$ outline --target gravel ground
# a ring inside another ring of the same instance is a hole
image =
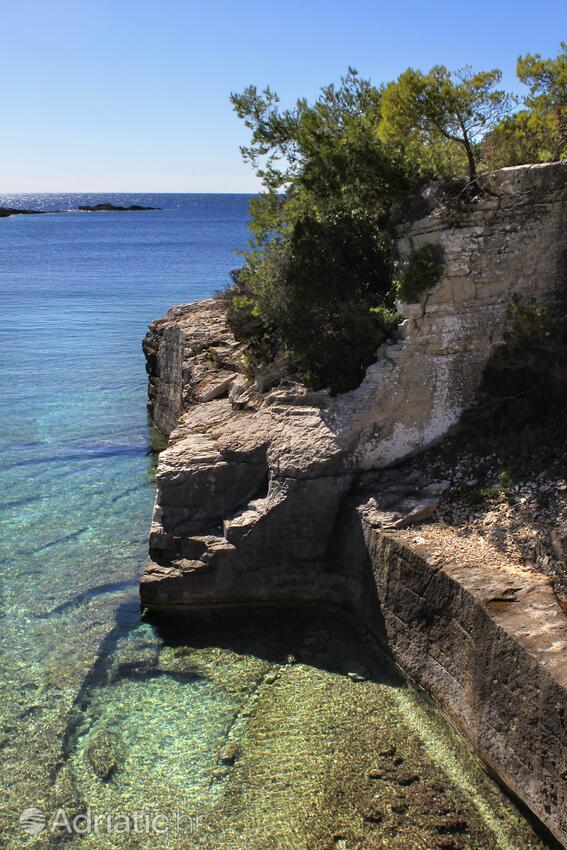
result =
[[[551,579],[555,591],[567,613],[567,479],[557,475],[557,468],[543,469],[535,475],[533,470],[515,469],[513,475],[509,472],[503,459],[498,453],[480,454],[476,451],[449,444],[420,456],[410,466],[425,472],[434,479],[447,479],[450,484],[433,519],[406,531],[404,537],[432,541],[442,549],[451,546],[453,553],[456,547],[469,561],[487,566],[498,566],[514,571],[543,573]]]

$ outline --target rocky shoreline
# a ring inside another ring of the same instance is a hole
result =
[[[485,363],[506,329],[506,304],[514,293],[552,304],[565,282],[567,163],[504,169],[490,177],[491,193],[480,198],[455,226],[434,191],[425,192],[417,207],[419,218],[398,221],[398,248],[401,255],[431,240],[443,245],[447,264],[440,282],[417,304],[400,306],[404,319],[397,339],[382,348],[360,387],[335,399],[326,392],[311,392],[288,377],[281,362],[252,373],[244,349],[227,328],[221,303],[216,300],[172,308],[166,318],[154,322],[144,342],[149,378],[149,408],[155,424],[170,440],[159,458],[149,560],[140,588],[144,606],[165,609],[233,603],[316,601],[344,606],[370,627],[401,667],[443,706],[490,768],[562,842],[567,842],[567,752],[565,740],[567,621],[547,577],[507,565],[471,562],[455,537],[442,544],[408,527],[433,515],[448,483],[414,468],[388,469],[440,440],[454,426],[477,390]]]

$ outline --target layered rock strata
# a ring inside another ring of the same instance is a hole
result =
[[[487,178],[491,189],[455,217],[435,189],[425,191],[414,206],[414,218],[400,217],[398,247],[401,257],[428,241],[443,245],[446,263],[440,281],[416,304],[399,306],[404,319],[396,339],[381,348],[358,389],[339,396],[310,391],[286,377],[279,362],[260,374],[249,371],[245,348],[228,330],[220,302],[213,300],[177,307],[152,325],[144,342],[149,375],[150,414],[170,442],[159,458],[149,560],[140,586],[144,606],[168,608],[231,603],[307,599],[343,604],[378,633],[398,663],[437,698],[491,767],[563,841],[567,841],[564,807],[567,768],[564,762],[567,642],[562,615],[544,578],[511,588],[504,577],[468,569],[455,552],[455,564],[440,567],[395,539],[395,526],[424,517],[433,507],[442,483],[400,476],[386,468],[442,438],[456,423],[478,388],[485,364],[507,328],[507,304],[515,293],[547,304],[559,299],[567,283],[567,163],[504,169]]]
[[[453,215],[434,190],[425,191],[417,206],[421,218],[398,225],[400,255],[429,241],[444,245],[445,267],[441,280],[416,304],[399,306],[404,318],[396,340],[382,347],[359,388],[334,398],[327,392],[312,392],[282,376],[277,363],[261,375],[248,375],[244,346],[236,341],[226,325],[221,303],[208,301],[173,308],[166,318],[153,323],[144,343],[150,378],[150,411],[157,427],[169,436],[169,447],[160,455],[148,567],[141,588],[145,604],[194,604],[302,594],[309,581],[326,594],[317,576],[324,564],[330,535],[342,498],[360,473],[388,466],[440,439],[457,421],[478,387],[485,363],[506,329],[506,307],[513,294],[551,301],[567,284],[567,163],[503,169],[490,177],[490,192],[468,205],[457,224],[447,222]]]

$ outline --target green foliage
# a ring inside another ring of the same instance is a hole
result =
[[[482,161],[485,166],[492,169],[519,164],[560,160],[567,157],[567,44],[562,41],[558,56],[553,59],[542,59],[539,53],[518,57],[517,74],[522,83],[529,87],[529,93],[524,98],[524,109],[505,119],[487,135],[482,144]]]
[[[397,324],[398,318],[391,307],[390,269],[390,245],[369,221],[344,214],[321,221],[307,215],[295,224],[288,240],[270,243],[250,280],[250,291],[255,299],[255,310],[267,328],[272,328],[291,366],[309,386],[316,388],[330,387],[333,392],[343,392],[358,386],[367,367],[375,358],[377,349]]]
[[[440,279],[444,263],[444,252],[441,245],[433,243],[428,243],[417,249],[413,250],[407,259],[402,265],[400,275],[394,282],[397,298],[404,303],[416,303],[422,294],[432,288]]]
[[[483,139],[480,159],[484,167],[491,170],[506,167],[548,160],[545,148],[545,134],[538,122],[534,123],[533,117],[526,109],[507,117]]]
[[[532,126],[541,136],[546,149],[542,152],[551,160],[556,160],[567,156],[567,42],[561,42],[559,55],[553,59],[542,59],[541,54],[529,54],[518,58],[517,75],[522,82],[530,88],[525,100],[526,105],[530,110]]]
[[[504,468],[500,472],[498,478],[498,485],[502,493],[508,493],[514,485],[514,481],[513,476],[509,469]]]
[[[391,199],[411,186],[411,182],[394,152],[382,143],[377,134],[380,112],[381,91],[366,80],[360,78],[354,69],[350,69],[338,86],[330,85],[322,89],[320,96],[312,105],[300,98],[291,109],[280,109],[278,95],[267,88],[262,92],[250,85],[243,93],[230,96],[234,109],[251,133],[251,144],[241,149],[244,159],[254,167],[263,184],[264,192],[251,205],[252,248],[263,246],[276,233],[282,235],[304,216],[323,217],[343,212],[371,216],[378,223],[385,221]]]
[[[231,271],[231,285],[215,296],[223,302],[225,309],[228,323],[237,338],[242,339],[254,339],[263,333],[264,327],[255,310],[255,299],[251,297],[241,269]]]
[[[227,322],[237,339],[248,341],[248,349],[245,354],[247,372],[251,375],[264,363],[271,361],[277,353],[277,340],[272,328],[260,318],[256,298],[249,288],[246,277],[242,269],[231,271],[232,285],[216,295],[225,305]]]
[[[536,425],[551,418],[564,418],[567,406],[567,314],[552,315],[533,301],[523,301],[516,297],[509,304],[510,329],[505,335],[503,344],[495,350],[485,370],[479,406],[473,415],[486,421],[492,429],[518,431],[528,425]]]
[[[496,483],[488,484],[481,486],[475,486],[470,490],[463,493],[469,503],[473,506],[481,505],[500,500],[502,496],[510,499],[512,488],[514,485],[514,479],[509,469],[505,468],[500,470]]]
[[[451,73],[445,66],[437,65],[426,74],[410,68],[385,89],[382,104],[382,117],[379,132],[382,139],[393,146],[408,160],[417,159],[422,168],[433,168],[438,176],[455,173],[455,167],[467,163],[470,181],[475,181],[477,150],[480,139],[510,112],[514,104],[512,96],[496,88],[502,76],[499,70],[474,73],[469,67]]]
[[[251,145],[242,149],[243,157],[255,167],[266,191],[251,203],[252,237],[240,278],[241,289],[232,296],[228,320],[243,335],[258,319],[263,327],[257,333],[282,348],[291,366],[311,387],[329,386],[335,392],[350,389],[358,384],[378,347],[397,323],[392,312],[390,241],[386,229],[391,202],[416,183],[409,178],[398,155],[381,141],[376,130],[380,119],[381,91],[350,69],[338,86],[326,86],[312,105],[300,98],[292,109],[280,109],[278,96],[268,88],[261,92],[252,86],[232,98],[233,107],[251,132]]]
[[[565,45],[557,60],[543,60],[538,55],[519,58],[518,73],[530,88],[525,110],[510,116],[516,98],[499,89],[501,71],[474,72],[469,68],[453,72],[438,64],[426,74],[410,68],[388,87],[375,86],[351,68],[338,85],[325,86],[313,104],[300,97],[291,108],[283,108],[276,92],[251,86],[230,97],[235,110],[250,132],[250,144],[240,150],[262,181],[263,192],[251,202],[251,237],[243,267],[224,296],[228,318],[237,336],[249,340],[252,367],[283,350],[291,367],[312,387],[330,386],[335,393],[355,387],[398,320],[392,309],[395,297],[410,303],[438,281],[444,261],[439,247],[428,245],[414,252],[393,282],[389,214],[392,204],[427,179],[469,173],[468,189],[476,190],[477,161],[506,165],[549,154],[550,127],[564,136],[565,81]],[[456,221],[466,193],[462,191],[447,208]]]

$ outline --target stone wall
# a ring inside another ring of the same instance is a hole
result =
[[[454,558],[442,557],[427,544],[409,545],[396,538],[396,532],[384,532],[373,499],[367,493],[347,498],[335,530],[333,568],[335,582],[343,575],[346,604],[350,611],[368,624],[404,671],[439,703],[470,743],[491,772],[520,798],[563,844],[567,844],[567,622],[546,577],[514,574],[503,569],[485,570],[467,563],[455,551]]]

